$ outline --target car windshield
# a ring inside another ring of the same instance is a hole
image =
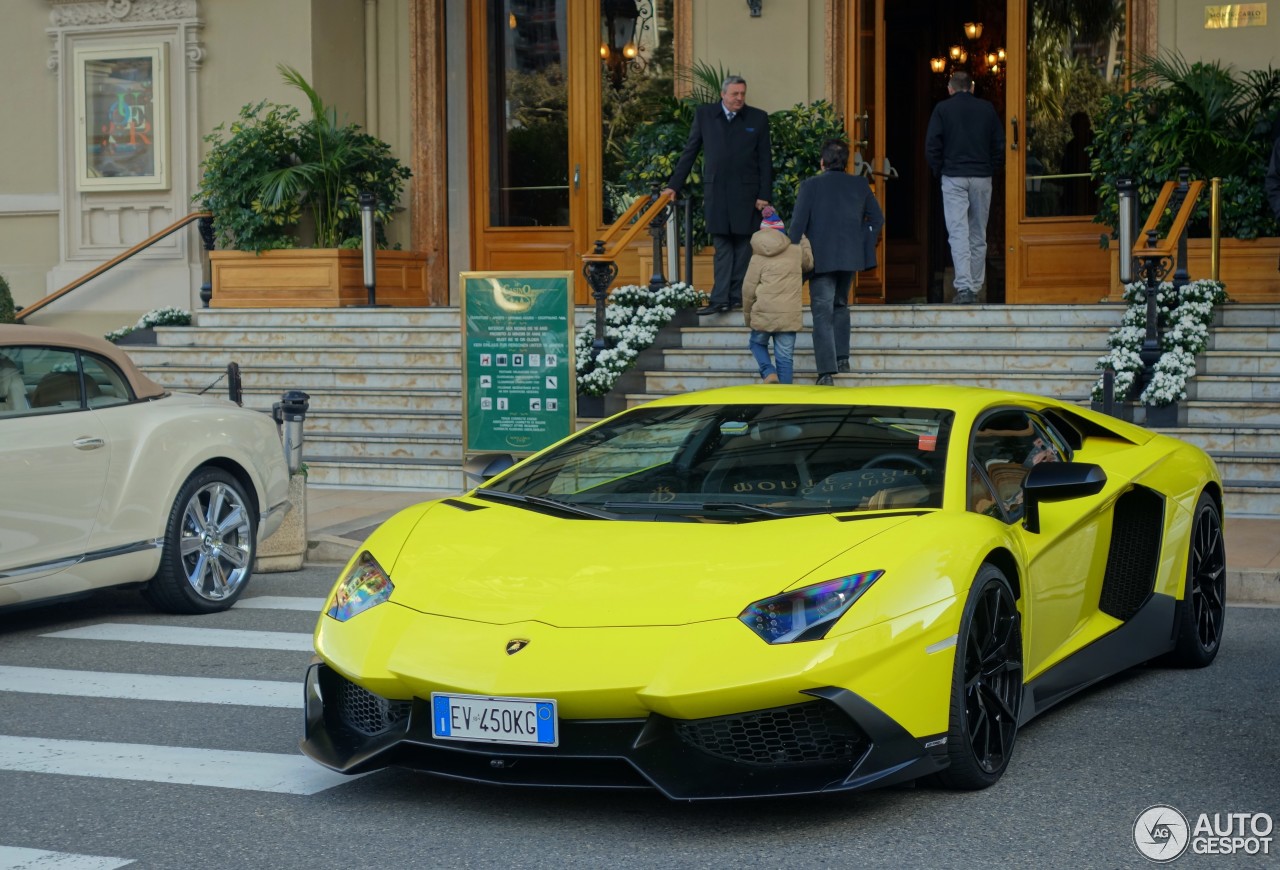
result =
[[[775,405],[701,405],[637,408],[554,448],[510,474],[479,489],[477,495],[547,509],[557,507],[563,515],[599,518],[741,522],[818,513],[940,508],[942,501],[945,461],[953,414],[948,410],[898,407],[779,404]]]

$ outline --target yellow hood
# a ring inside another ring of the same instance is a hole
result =
[[[390,575],[395,587],[391,601],[421,612],[496,624],[533,620],[560,627],[675,625],[736,616],[749,604],[798,584],[825,581],[820,567],[836,555],[912,518],[902,514],[843,522],[827,515],[744,523],[641,522],[562,519],[514,506],[468,501],[469,511],[442,502],[430,507],[412,527],[391,521],[383,531],[402,534],[371,537],[369,547]],[[823,549],[796,548],[796,541],[824,541]]]

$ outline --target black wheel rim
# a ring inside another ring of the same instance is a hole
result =
[[[972,614],[965,646],[965,725],[970,747],[977,763],[987,773],[995,773],[1003,769],[1009,757],[1016,734],[1022,687],[1021,643],[1019,616],[1009,591],[1000,584],[991,582],[983,591]]]
[[[1193,535],[1190,556],[1190,599],[1199,643],[1206,652],[1216,650],[1221,638],[1225,603],[1225,550],[1220,521],[1215,510],[1206,506],[1200,512]]]

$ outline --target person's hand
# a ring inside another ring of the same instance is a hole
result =
[[[662,189],[661,194],[669,196],[674,200],[676,196],[676,193],[674,189],[670,187],[666,187]]]
[[[756,209],[763,212],[763,209],[769,205],[768,201],[761,199],[756,199]]]

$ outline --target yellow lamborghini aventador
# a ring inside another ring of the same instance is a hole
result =
[[[1023,394],[950,387],[840,389],[759,385],[682,395],[625,411],[506,469],[469,493],[411,507],[381,525],[341,574],[315,630],[316,659],[307,674],[304,752],[329,768],[354,773],[395,764],[462,779],[504,784],[655,789],[682,800],[869,788],[927,776],[954,789],[985,788],[1006,771],[1020,724],[1093,682],[1149,659],[1189,668],[1209,665],[1222,642],[1225,574],[1221,481],[1212,460],[1194,446],[1070,404]]]

